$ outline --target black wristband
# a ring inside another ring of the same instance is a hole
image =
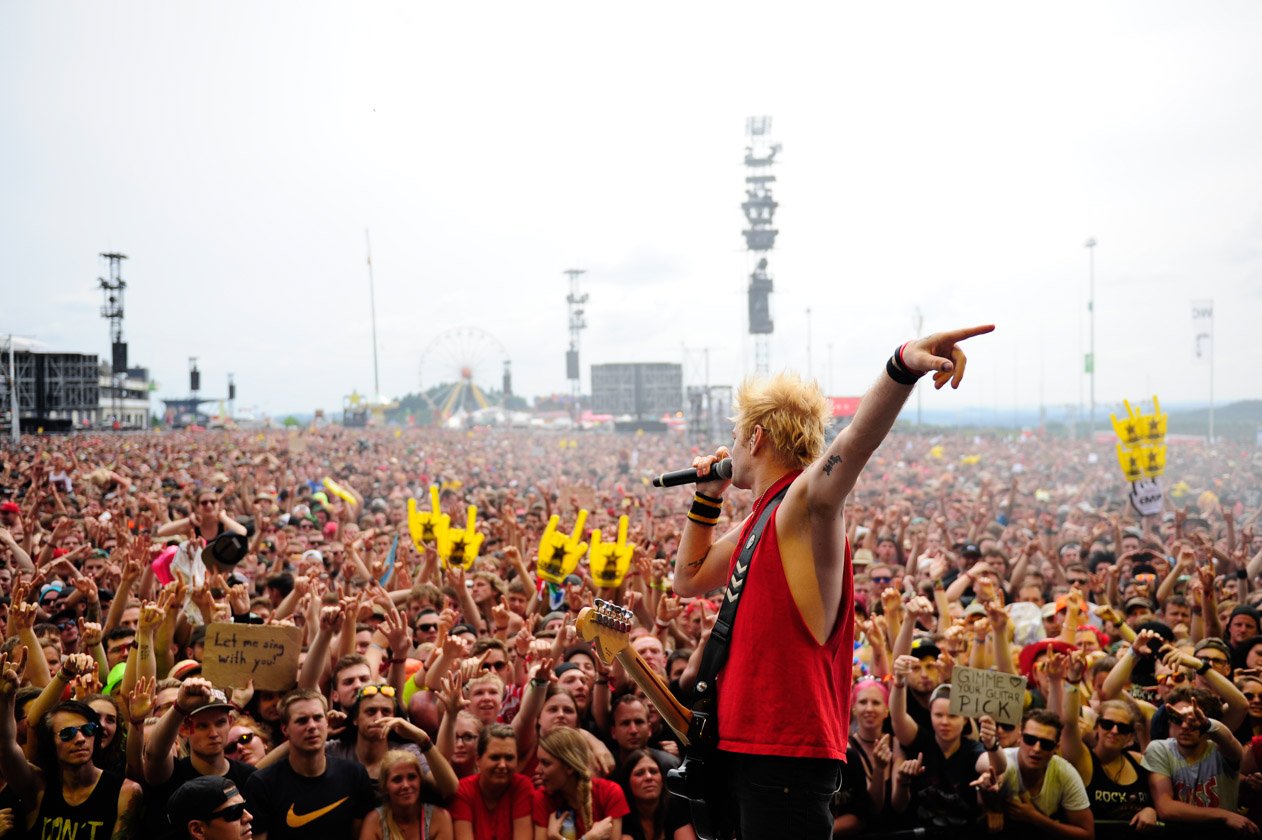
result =
[[[1212,662],[1209,660],[1202,660],[1202,665],[1195,670],[1198,675],[1204,675],[1212,666]]]
[[[1235,574],[1236,578],[1240,580],[1244,580],[1248,578],[1248,573],[1246,568],[1239,568]]]
[[[899,384],[911,386],[915,385],[920,377],[909,372],[897,364],[896,358],[891,356],[886,365],[886,373],[892,380]]]
[[[721,506],[723,501],[721,497],[713,497],[699,491],[696,491],[694,495],[694,499],[715,506]]]

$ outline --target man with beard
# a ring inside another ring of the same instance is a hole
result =
[[[1258,835],[1258,826],[1237,812],[1239,769],[1244,749],[1223,723],[1209,716],[1221,709],[1221,701],[1210,692],[1197,688],[1181,687],[1173,690],[1166,696],[1165,705],[1172,738],[1151,741],[1145,753],[1142,765],[1149,770],[1154,806],[1160,819],[1165,822],[1221,824],[1233,832]]]

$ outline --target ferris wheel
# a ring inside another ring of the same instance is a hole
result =
[[[452,383],[450,388],[443,394],[435,408],[445,418],[459,412],[471,412],[492,407],[484,389],[498,385],[505,396],[511,392],[511,362],[506,348],[494,335],[480,328],[472,326],[457,326],[444,331],[431,340],[421,355],[420,364],[420,389],[423,394],[427,388],[446,383]],[[500,383],[494,381],[497,374],[503,375]]]

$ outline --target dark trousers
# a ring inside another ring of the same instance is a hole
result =
[[[792,758],[724,753],[723,760],[728,787],[734,802],[740,840],[799,838],[803,840],[831,840],[833,820],[829,803],[841,784],[842,761],[828,759]]]

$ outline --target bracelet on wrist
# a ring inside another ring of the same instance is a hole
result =
[[[660,619],[655,619],[655,623],[658,628],[664,629],[669,627],[669,622],[664,621]]]
[[[902,357],[903,351],[906,346],[906,343],[897,348],[886,364],[886,374],[894,381],[899,384],[913,386],[926,374],[922,373],[916,373],[907,368]]]

